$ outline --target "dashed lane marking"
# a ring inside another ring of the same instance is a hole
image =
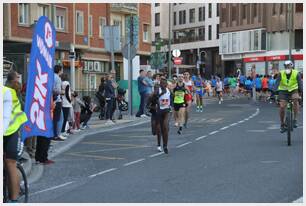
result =
[[[203,139],[207,137],[207,135],[206,135],[196,138],[196,141]]]
[[[188,141],[190,142],[187,142],[176,147],[176,148],[180,148],[192,143],[193,142]]]
[[[97,155],[91,155],[79,153],[68,153],[68,155],[70,155],[80,157],[84,157],[93,158],[97,160],[122,160],[126,158],[114,157],[103,156]]]
[[[242,120],[237,123],[243,123],[245,121],[243,120]]]
[[[117,168],[113,168],[111,169],[105,170],[95,174],[89,176],[89,178],[91,178],[95,177],[99,175],[105,174],[110,172],[113,171],[117,170]]]
[[[219,130],[224,130],[229,128],[229,126],[226,126],[222,128]]]
[[[35,192],[31,194],[30,195],[30,196],[33,195],[39,194],[45,192],[57,189],[71,184],[75,182],[74,181],[70,181],[72,182],[68,182],[57,186],[52,187],[39,191]]]
[[[212,131],[214,132],[210,132],[209,135],[212,135],[218,133],[218,131]]]
[[[234,126],[238,124],[239,123],[234,123],[229,126]]]
[[[259,133],[262,133],[267,131],[265,130],[247,130],[247,132],[252,132],[257,133],[255,132]]]
[[[141,162],[145,160],[143,157],[142,159],[141,159],[134,161],[124,164],[124,166],[128,166]]]
[[[150,157],[154,157],[159,156],[163,154],[163,152],[161,152],[148,156]]]

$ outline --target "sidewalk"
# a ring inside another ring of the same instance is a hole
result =
[[[88,124],[89,128],[81,131],[72,135],[69,135],[65,141],[51,141],[50,147],[48,155],[48,158],[52,160],[55,157],[68,150],[76,144],[83,140],[87,136],[92,135],[103,132],[110,131],[127,127],[133,125],[137,125],[145,123],[150,121],[149,117],[138,118],[134,116],[130,116],[124,115],[122,120],[116,120],[116,123],[112,124],[105,124],[106,120],[99,120],[98,115],[94,115]],[[43,173],[44,167],[48,167],[41,164],[36,164],[35,159],[31,159],[27,153],[28,152],[24,152],[23,157],[27,160],[23,165],[27,175],[28,179],[28,183],[30,184],[36,181],[41,177]]]

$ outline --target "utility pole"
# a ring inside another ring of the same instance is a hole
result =
[[[171,65],[171,3],[169,3],[169,28],[168,43],[168,71],[169,73],[168,78],[171,78],[171,68],[172,70]]]
[[[293,24],[293,5],[292,3],[288,3],[288,19],[289,27],[288,25],[289,29],[288,27],[289,33],[289,60],[293,61],[292,60],[292,40]]]
[[[133,111],[132,96],[133,92],[132,91],[132,81],[133,76],[132,63],[131,52],[131,48],[133,44],[133,26],[133,19],[134,21],[132,14],[130,17],[130,31],[128,41],[128,88],[129,92],[128,95],[128,99],[129,113],[131,117],[133,115]]]
[[[74,92],[75,90],[75,49],[74,44],[70,44],[70,55],[71,53],[70,62],[70,74],[71,88]]]

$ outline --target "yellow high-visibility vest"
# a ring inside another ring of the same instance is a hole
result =
[[[297,79],[298,71],[294,69],[293,69],[291,74],[290,79],[287,79],[287,76],[284,70],[280,72],[281,76],[281,80],[278,89],[280,91],[286,91],[290,92],[294,90],[298,89],[298,83]]]
[[[12,96],[12,110],[10,118],[10,122],[8,127],[4,135],[4,136],[8,136],[16,132],[21,126],[21,125],[27,121],[27,117],[25,113],[21,110],[21,106],[20,102],[18,98],[15,90],[5,86],[3,86],[2,93],[3,91],[3,95],[8,91],[10,91]]]

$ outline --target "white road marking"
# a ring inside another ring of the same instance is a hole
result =
[[[142,159],[141,159],[131,162],[124,164],[124,166],[127,166],[135,164],[145,160],[143,157]]]
[[[151,157],[155,157],[163,154],[163,152],[161,152],[148,156]]]
[[[247,130],[247,132],[266,132],[266,130]]]
[[[222,128],[219,130],[224,130],[230,127],[228,126],[226,126]]]
[[[207,137],[207,135],[206,135],[196,138],[196,141],[200,140]]]
[[[274,163],[279,163],[281,161],[261,161],[261,163],[267,164]]]
[[[239,123],[234,123],[229,126],[234,126],[238,124]]]
[[[190,142],[187,142],[176,147],[176,148],[180,148],[187,145],[193,143],[189,141]]]
[[[100,172],[89,176],[89,178],[92,178],[97,176],[100,175],[113,171],[118,169],[117,168],[113,168],[108,170],[102,171]]]
[[[243,123],[245,121],[243,120],[242,120],[237,123]]]
[[[70,181],[72,182],[69,182],[56,186],[49,188],[39,191],[35,192],[29,195],[34,195],[49,191],[57,189],[71,184],[75,182],[74,181]]]
[[[247,118],[243,120],[247,121],[250,120],[248,119],[250,118]]]
[[[210,133],[208,134],[211,135],[218,133],[218,131],[214,131]]]

